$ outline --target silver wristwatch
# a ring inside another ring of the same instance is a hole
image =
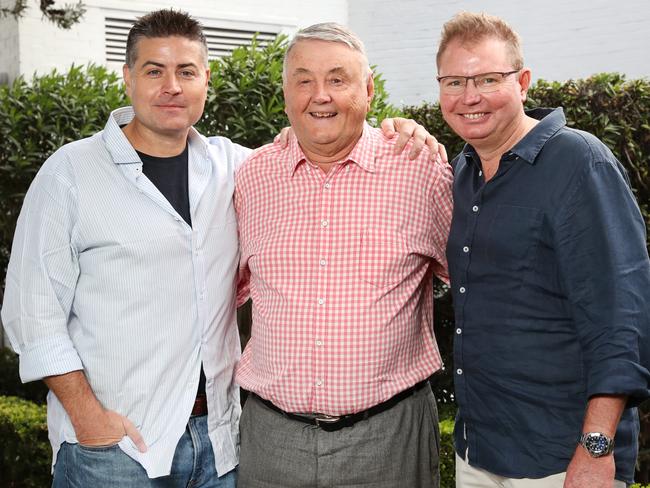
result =
[[[602,457],[608,455],[613,451],[614,443],[614,439],[609,437],[604,434],[597,432],[589,432],[581,434],[578,443],[583,446],[590,456],[596,458]]]

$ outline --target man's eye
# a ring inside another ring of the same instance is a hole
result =
[[[343,80],[340,78],[334,78],[330,80],[330,83],[334,85],[339,85],[343,83]]]
[[[186,71],[181,71],[181,76],[188,78],[188,77],[192,77],[194,76],[194,72],[193,71],[185,70]]]
[[[485,76],[478,79],[479,84],[486,86],[493,85],[498,83],[498,78],[494,76]]]
[[[160,70],[156,69],[150,69],[152,70],[148,70],[146,74],[150,76],[158,76],[161,74]]]
[[[444,81],[446,81],[445,85],[449,87],[459,87],[463,86],[463,81],[465,80],[458,78],[449,78]]]

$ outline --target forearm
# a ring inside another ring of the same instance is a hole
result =
[[[626,404],[627,397],[620,395],[599,395],[591,398],[588,403],[583,424],[583,432],[600,432],[610,437],[614,437],[618,424]]]
[[[78,435],[82,434],[88,427],[88,423],[102,414],[104,410],[102,406],[95,396],[90,385],[87,380],[83,371],[73,371],[68,373],[44,378],[45,383],[48,387],[57,397],[70,417],[73,426]]]

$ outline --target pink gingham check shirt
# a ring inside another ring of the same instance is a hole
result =
[[[294,137],[285,150],[275,143],[263,147],[248,158],[236,176],[235,205],[238,215],[241,247],[240,286],[252,297],[252,333],[236,372],[237,383],[289,412],[312,412],[340,415],[361,411],[382,402],[431,375],[442,366],[433,331],[433,273],[447,280],[445,250],[452,210],[451,167],[428,161],[427,150],[412,162],[404,154],[393,155],[394,141],[384,138],[380,130],[365,126],[362,137],[347,158],[326,173],[307,160]]]

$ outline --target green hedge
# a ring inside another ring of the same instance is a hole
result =
[[[540,79],[528,92],[527,108],[542,107],[564,107],[568,125],[593,133],[604,142],[627,169],[632,185],[646,222],[646,226],[650,229],[650,79],[639,79],[627,80],[624,75],[616,73],[601,73],[588,78],[563,82],[550,82]],[[437,103],[403,108],[405,115],[420,122],[445,145],[451,158],[460,152],[465,143],[445,124]]]
[[[444,419],[441,415],[441,420],[439,424],[441,441],[440,446],[440,488],[455,488],[455,454],[453,440],[454,420],[450,419]]]
[[[68,142],[88,136],[102,129],[111,110],[128,104],[119,77],[102,67],[92,65],[85,67],[73,67],[66,73],[53,72],[47,75],[35,77],[29,82],[19,77],[12,85],[0,86],[0,270],[4,278],[16,221],[25,192],[42,163],[59,147]],[[282,62],[287,42],[286,36],[280,38],[262,49],[255,39],[252,46],[238,48],[230,56],[211,62],[211,80],[204,115],[196,126],[204,135],[224,135],[241,144],[251,147],[256,147],[271,141],[280,129],[288,125],[282,92]],[[389,102],[381,75],[377,74],[375,80],[376,92],[368,119],[374,121],[399,113]]]
[[[51,463],[51,448],[48,440],[46,416],[46,407],[20,398],[0,396],[0,462],[0,488],[43,488],[51,485],[50,467]]]

